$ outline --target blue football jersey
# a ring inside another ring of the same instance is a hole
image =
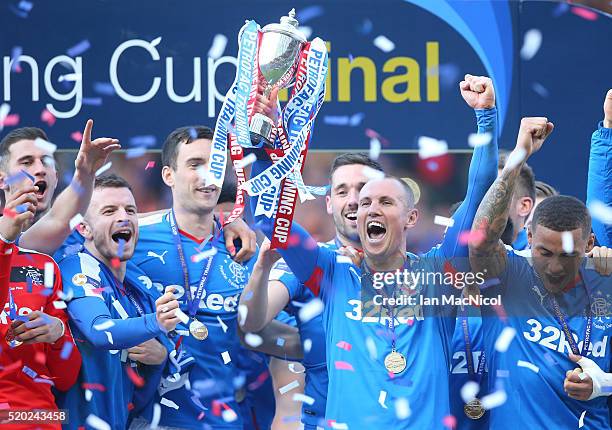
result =
[[[392,341],[388,328],[392,320],[366,291],[362,290],[361,269],[351,264],[337,261],[337,254],[331,250],[320,247],[316,268],[318,285],[308,285],[314,289],[320,286],[320,298],[324,305],[322,317],[326,341],[326,358],[329,378],[326,419],[355,429],[376,428],[403,429],[445,429],[444,418],[450,413],[448,382],[449,348],[454,323],[441,307],[430,306],[424,307],[420,304],[402,306],[398,313],[392,313],[396,342],[396,350],[406,358],[406,368],[401,373],[391,374],[385,366],[385,359],[392,349]],[[438,247],[421,257],[409,255],[409,271],[423,273],[443,272],[445,261]],[[415,293],[427,298],[456,294],[451,288],[430,283],[426,278],[414,286]]]
[[[111,428],[127,428],[129,413],[128,405],[134,401],[135,385],[126,373],[126,366],[139,373],[137,363],[130,360],[126,349],[120,350],[109,350],[97,348],[90,343],[74,322],[69,303],[70,325],[77,346],[82,356],[82,365],[77,382],[68,392],[57,392],[58,406],[69,410],[70,420],[63,428],[76,429],[85,425],[88,415],[92,414],[107,422]],[[59,262],[62,278],[64,292],[75,300],[84,297],[96,297],[105,303],[111,319],[124,319],[141,316],[135,306],[123,292],[119,291],[120,286],[112,274],[111,270],[84,249],[67,257]],[[155,294],[147,294],[146,287],[150,285],[150,280],[134,265],[128,263],[126,278],[120,288],[128,288],[146,313],[154,312]]]
[[[208,329],[208,337],[200,342],[184,331],[183,344],[195,360],[193,367],[174,382],[163,381],[158,391],[158,402],[162,403],[160,425],[180,428],[201,429],[205,424],[217,429],[241,429],[243,425],[238,406],[235,400],[235,379],[239,374],[236,361],[240,351],[240,344],[237,332],[237,310],[240,293],[245,286],[255,260],[251,259],[247,264],[240,264],[233,261],[222,239],[213,239],[203,246],[194,238],[181,232],[180,238],[189,274],[189,283],[193,295],[198,286],[206,261],[193,262],[192,257],[215,247],[216,253],[205,286],[205,292],[200,301],[196,316]],[[154,285],[161,291],[172,285],[183,312],[188,313],[182,266],[172,233],[168,213],[160,213],[141,219],[139,225],[140,237],[132,260],[150,277]]]
[[[295,318],[302,342],[311,345],[309,349],[305,350],[302,362],[305,368],[305,381],[304,394],[315,400],[312,405],[304,403],[302,407],[302,422],[310,427],[321,426],[325,418],[328,383],[328,376],[326,364],[325,343],[325,337],[323,329],[322,314],[317,315],[311,319],[304,322],[299,318],[299,311],[304,305],[315,298],[314,294],[302,283],[295,277],[285,262],[282,259],[276,262],[270,274],[270,280],[278,280],[283,284],[289,293],[290,301],[286,311]],[[334,251],[338,248],[334,240],[320,245]]]
[[[584,429],[610,429],[607,400],[604,396],[586,402],[572,399],[564,391],[563,387],[566,371],[579,367],[567,357],[572,350],[552,305],[551,296],[544,287],[541,280],[532,266],[529,251],[519,253],[508,249],[508,262],[506,270],[499,278],[500,283],[483,290],[483,295],[490,298],[500,297],[506,318],[499,318],[497,310],[490,306],[483,307],[483,336],[489,371],[489,391],[504,390],[508,396],[504,403],[490,411],[490,425],[492,429],[539,428],[576,429],[580,418],[584,413]],[[612,277],[603,277],[591,270],[586,270],[584,263],[581,269],[581,279],[574,288],[555,297],[580,352],[597,363],[603,371],[610,372],[610,335],[612,331],[612,319],[609,309],[612,296]],[[495,344],[505,326],[517,331],[506,352],[495,351]],[[589,350],[583,350],[589,311],[592,320]]]

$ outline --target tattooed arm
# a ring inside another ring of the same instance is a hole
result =
[[[472,230],[476,236],[482,236],[482,240],[472,240],[469,245],[470,264],[474,272],[484,272],[487,278],[496,278],[505,270],[507,261],[506,249],[500,239],[507,223],[510,204],[520,170],[522,166],[532,154],[539,150],[545,140],[552,131],[555,126],[544,117],[522,118],[515,148],[508,158],[506,165],[500,175],[487,192],[479,206],[473,223]]]

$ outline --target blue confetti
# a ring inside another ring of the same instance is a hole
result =
[[[197,137],[197,133],[195,129],[195,127],[194,129],[193,127],[189,129],[189,132],[191,139],[196,139]]]
[[[252,298],[253,294],[253,292],[252,291],[248,291],[248,292],[243,295],[245,296],[243,296],[246,301],[250,300]]]
[[[71,57],[75,57],[83,53],[88,50],[91,46],[90,42],[86,39],[85,39],[67,50],[67,55]]]
[[[276,339],[276,345],[280,347],[283,347],[285,343],[285,339],[280,337]]]
[[[111,83],[103,82],[94,82],[93,87],[94,92],[99,93],[97,94],[112,96],[116,94],[115,90],[112,84]]]
[[[126,158],[129,159],[136,158],[146,154],[147,148],[143,146],[140,147],[132,148],[131,148],[126,151]]]
[[[156,144],[156,137],[152,135],[141,135],[139,136],[135,136],[130,139],[129,144],[131,146],[142,146],[146,147],[153,146]]]
[[[34,182],[34,178],[26,172],[22,170],[20,170],[20,171],[14,174],[7,177],[4,182],[7,185],[11,185],[15,183],[17,183],[27,178],[28,178]]]
[[[25,204],[21,204],[15,207],[15,212],[20,214],[26,212],[28,209],[28,203],[23,203]]]
[[[14,5],[10,4],[9,7],[10,10],[17,16],[24,19],[28,17],[28,12],[22,10],[15,7]]]
[[[28,276],[26,279],[26,289],[28,293],[32,293],[32,281],[31,277]]]
[[[118,247],[117,254],[120,259],[121,257],[122,259],[124,250],[125,244],[126,242],[122,239],[121,238],[118,242]]]
[[[60,354],[60,358],[63,360],[67,360],[69,357],[71,353],[73,348],[73,344],[70,342],[65,342],[62,349]]]
[[[32,9],[33,7],[33,3],[25,0],[21,0],[19,3],[19,9],[29,13]]]
[[[373,24],[371,20],[369,19],[365,19],[361,25],[360,29],[359,27],[359,32],[364,35],[368,35],[372,31],[373,27]]]
[[[296,18],[299,20],[300,24],[304,24],[308,21],[324,14],[324,10],[322,6],[310,6],[300,10],[296,14]]]
[[[12,49],[11,54],[11,59],[12,63],[11,66],[11,70],[12,72],[16,72],[19,67],[19,62],[18,60],[21,56],[23,52],[23,48],[21,46],[17,46]]]
[[[101,106],[103,102],[102,99],[103,98],[98,97],[96,98],[83,98],[82,100],[82,104],[85,105],[97,106]]]
[[[569,4],[562,2],[560,2],[554,10],[553,13],[553,17],[558,17],[567,12],[570,8]]]

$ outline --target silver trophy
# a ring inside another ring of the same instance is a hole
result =
[[[298,30],[299,23],[295,18],[295,9],[292,9],[287,16],[282,16],[279,23],[266,25],[262,30],[262,36],[258,54],[259,69],[266,82],[266,87],[264,91],[264,96],[268,97],[273,88],[286,88],[291,84],[295,76],[301,51],[306,39]],[[258,144],[262,142],[272,148],[272,137],[275,127],[275,123],[262,113],[256,113],[252,118],[250,123],[251,139],[254,144]]]

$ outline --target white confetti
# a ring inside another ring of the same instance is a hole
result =
[[[102,323],[95,325],[94,324],[94,329],[98,331],[103,331],[108,329],[114,326],[116,324],[111,320],[110,319]]]
[[[54,305],[55,309],[66,309],[67,307],[66,303],[63,301],[59,300],[53,302],[53,307]]]
[[[516,334],[516,330],[511,327],[505,327],[500,334],[495,343],[495,350],[499,352],[506,352],[510,344],[514,338]]]
[[[395,410],[396,416],[399,420],[403,420],[408,418],[411,414],[411,410],[409,404],[408,399],[404,398],[398,398],[395,402]]]
[[[44,267],[44,286],[47,288],[53,288],[54,282],[54,264],[51,262],[45,262]]]
[[[192,256],[192,262],[197,263],[198,263],[207,258],[213,256],[217,253],[217,249],[213,247],[213,248],[210,249]]]
[[[109,424],[105,421],[93,414],[89,414],[87,417],[86,422],[87,424],[96,430],[111,430],[111,428]]]
[[[587,411],[585,409],[581,414],[579,418],[578,428],[582,428],[584,425],[584,419]]]
[[[96,177],[100,175],[110,169],[112,165],[112,162],[109,162],[105,164],[96,171],[95,174]]]
[[[530,29],[525,33],[524,38],[523,45],[520,52],[520,55],[522,59],[527,61],[532,59],[536,54],[540,48],[542,43],[542,34],[540,30],[534,29]]]
[[[289,371],[295,374],[300,374],[305,373],[305,369],[300,363],[290,362],[289,361],[288,366]],[[296,368],[296,366],[301,366],[298,368]]]
[[[312,405],[315,403],[315,399],[309,396],[305,395],[301,393],[295,393],[293,396],[293,401],[307,403],[305,404]]]
[[[583,372],[582,372],[578,374],[579,379],[582,381],[584,381],[589,375]]]
[[[464,403],[468,403],[474,399],[477,395],[480,389],[480,387],[478,383],[474,381],[468,381],[461,387],[460,394],[462,399]]]
[[[179,409],[179,406],[173,401],[166,398],[162,397],[160,401],[160,404],[174,409],[177,410]]]
[[[72,230],[74,230],[77,226],[83,222],[84,218],[80,213],[79,213],[70,219],[69,224],[69,228]]]
[[[110,344],[114,344],[113,340],[112,333],[108,331],[105,331],[105,333]]]
[[[91,401],[91,400],[93,396],[93,392],[91,390],[87,389],[86,388],[84,394],[87,402]]]
[[[345,423],[340,423],[331,421],[331,428],[337,430],[348,430],[349,428],[347,424]]]
[[[312,340],[310,339],[305,339],[303,342],[303,349],[305,353],[309,353],[312,347]]]
[[[183,324],[187,324],[189,321],[189,317],[179,308],[178,307],[175,311],[175,317],[178,317]]]
[[[597,219],[604,224],[612,224],[612,208],[607,206],[606,204],[598,200],[594,200],[589,204],[588,208],[590,212],[592,217]]]
[[[340,264],[353,264],[353,260],[350,257],[342,255],[338,255],[336,258],[336,262]]]
[[[227,364],[231,362],[231,358],[228,351],[223,351],[221,354],[224,364]]]
[[[379,157],[381,152],[381,144],[380,140],[376,138],[375,138],[370,139],[369,157],[373,160],[378,160]]]
[[[507,399],[507,393],[503,390],[498,390],[498,391],[483,397],[481,400],[482,405],[485,410],[489,410],[494,408],[500,406],[505,403]]]
[[[0,131],[2,131],[4,127],[4,122],[6,118],[10,112],[11,106],[7,103],[3,103],[0,107]]]
[[[373,42],[375,46],[383,51],[383,52],[388,53],[394,50],[395,46],[394,42],[393,42],[385,36],[384,35],[380,35],[375,38]]]
[[[283,395],[289,391],[296,388],[300,386],[299,382],[296,380],[295,380],[284,386],[279,388],[279,391],[281,395]]]
[[[488,132],[486,133],[473,133],[468,136],[468,145],[473,148],[487,145],[491,142],[492,138],[492,134]]]
[[[238,160],[235,164],[235,166],[239,168],[243,168],[248,166],[254,163],[257,159],[255,153],[251,153],[244,157],[240,160]]]
[[[387,407],[385,404],[386,399],[387,395],[387,392],[383,390],[381,390],[379,394],[378,402],[383,408],[387,409]]]
[[[574,241],[571,232],[567,231],[563,232],[562,233],[562,246],[563,250],[565,253],[570,254],[574,252]]]
[[[385,176],[384,172],[380,171],[368,166],[364,166],[362,172],[368,179],[372,180],[376,180],[383,179]]]
[[[436,215],[434,219],[434,224],[444,226],[449,228],[454,226],[454,219]]]
[[[221,327],[224,333],[226,333],[228,328],[228,327],[218,315],[217,316],[217,320],[218,320]]]
[[[305,304],[300,310],[299,313],[300,322],[305,323],[309,321],[323,312],[324,306],[323,302],[320,299],[316,298]]]
[[[520,360],[517,361],[517,366],[527,368],[531,370],[535,373],[539,373],[539,367],[530,362]]]
[[[225,35],[221,34],[216,34],[213,39],[211,46],[208,52],[208,57],[214,59],[220,58],[223,54],[227,45],[228,39]]]
[[[128,319],[128,315],[127,313],[119,301],[113,298],[112,305],[123,320],[124,320]]]
[[[236,413],[233,409],[226,409],[222,411],[222,417],[225,422],[231,422],[236,421],[238,417]]]
[[[302,33],[303,36],[307,39],[309,39],[312,34],[313,31],[311,27],[307,26],[300,26],[299,28],[298,26],[298,31]]]
[[[245,336],[245,343],[251,347],[256,348],[263,344],[263,340],[262,337],[256,334],[252,333],[246,333]]]
[[[424,159],[434,157],[442,156],[448,152],[448,146],[447,142],[443,140],[439,140],[431,137],[423,136],[418,137],[419,154],[419,158]]]
[[[78,73],[69,73],[71,74],[60,75],[58,78],[58,82],[64,82],[64,81],[68,82],[72,82],[81,80],[82,75]]]
[[[46,140],[39,137],[35,139],[35,146],[36,146],[44,151],[48,152],[53,154],[57,149],[56,145]]]
[[[534,92],[535,92],[539,95],[544,98],[546,98],[550,95],[548,89],[538,82],[533,82],[532,84],[532,88]]]
[[[150,429],[157,429],[158,427],[161,416],[161,406],[157,403],[155,403],[153,407],[153,413],[150,425]]]
[[[374,341],[371,337],[367,337],[365,343],[371,360],[373,361],[377,359],[377,349]]]
[[[248,308],[244,305],[239,305],[238,308],[238,322],[241,327],[244,325],[248,314]]]
[[[527,154],[525,149],[521,148],[517,150],[512,151],[508,157],[504,168],[512,170],[525,160],[525,158]]]

